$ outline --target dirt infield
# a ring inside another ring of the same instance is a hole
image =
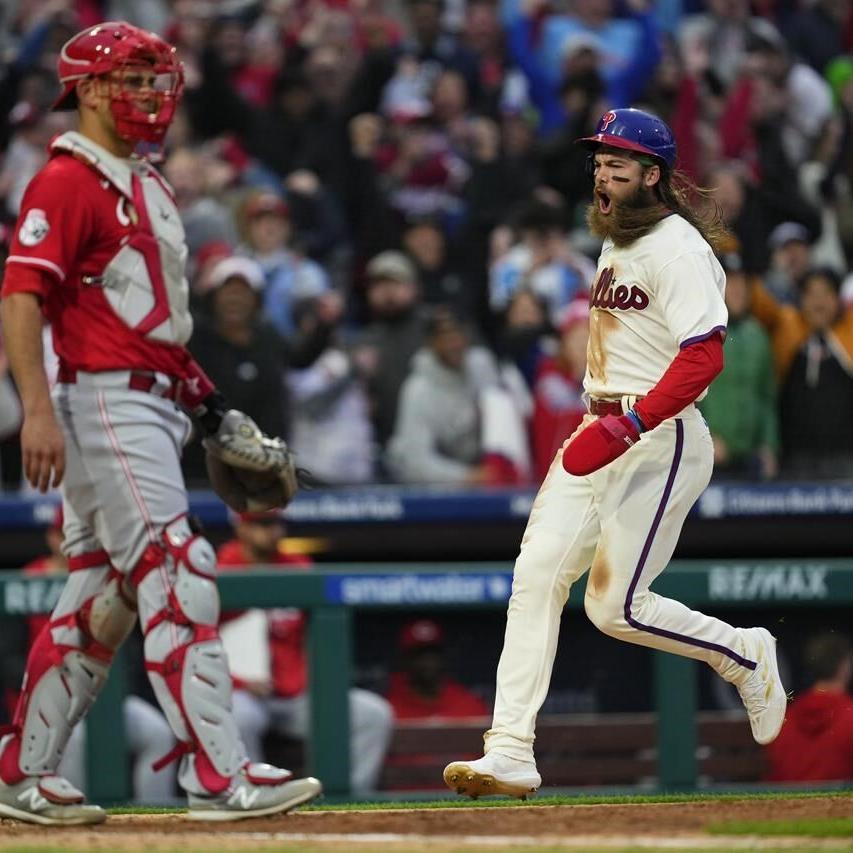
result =
[[[317,844],[375,849],[427,850],[439,846],[444,850],[477,844],[492,849],[517,849],[521,846],[556,849],[591,849],[615,849],[623,844],[626,849],[702,848],[755,849],[765,847],[794,849],[794,840],[774,839],[770,845],[743,838],[722,839],[705,834],[709,825],[732,820],[793,820],[852,816],[853,797],[828,795],[819,797],[606,805],[527,806],[492,808],[379,810],[375,811],[303,811],[281,816],[216,825],[188,822],[183,815],[114,815],[100,827],[70,829],[38,828],[0,819],[0,850],[11,848],[125,850],[235,850],[273,846],[279,850],[314,850]],[[809,842],[808,849],[828,848],[853,850],[851,838]],[[795,843],[801,850],[804,838]]]

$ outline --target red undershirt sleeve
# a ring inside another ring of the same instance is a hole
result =
[[[723,332],[688,345],[679,351],[659,381],[644,398],[635,404],[634,410],[647,430],[651,430],[667,419],[673,417],[698,398],[724,367],[723,346]]]

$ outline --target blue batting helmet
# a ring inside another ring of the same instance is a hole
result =
[[[656,116],[641,110],[632,108],[609,110],[600,119],[594,135],[577,140],[578,144],[594,149],[600,144],[649,155],[659,160],[670,170],[674,168],[677,156],[676,143],[671,129],[665,122]]]

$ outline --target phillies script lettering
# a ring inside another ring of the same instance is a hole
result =
[[[601,273],[590,294],[590,306],[605,309],[629,310],[630,309],[643,310],[649,306],[649,296],[635,284],[630,287],[621,284],[614,286],[614,272],[612,268],[605,268]]]

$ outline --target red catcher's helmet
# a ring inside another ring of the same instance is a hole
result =
[[[57,63],[58,75],[64,89],[52,107],[57,110],[75,109],[77,105],[76,84],[82,79],[109,75],[111,106],[118,134],[125,140],[159,143],[163,138],[174,116],[184,85],[183,65],[177,59],[175,48],[156,35],[125,22],[105,22],[89,28],[72,37],[62,48]],[[156,109],[150,113],[136,105],[145,87],[145,79],[138,74],[142,70],[156,74],[151,99],[156,102]]]

